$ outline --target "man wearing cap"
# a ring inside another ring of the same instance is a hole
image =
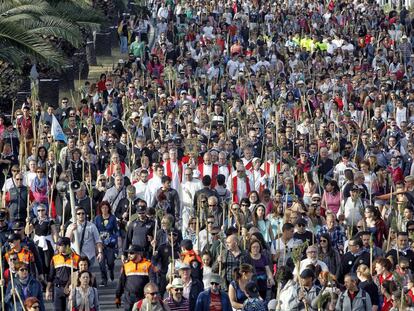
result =
[[[66,311],[67,307],[67,297],[69,294],[69,289],[71,270],[77,270],[80,257],[70,249],[70,239],[67,237],[61,237],[57,243],[58,254],[53,256],[51,262],[46,291],[46,300],[52,300],[52,294],[53,296],[54,311]],[[52,285],[53,287],[53,293],[52,290]]]
[[[198,295],[204,290],[204,285],[202,281],[196,278],[192,278],[192,269],[190,265],[185,263],[180,263],[178,269],[178,273],[183,283],[183,297],[189,300],[190,310],[196,310],[195,307]]]
[[[170,311],[190,311],[190,307],[189,300],[183,296],[183,291],[184,287],[183,282],[181,278],[174,278],[172,282],[172,283],[167,286],[168,289],[170,294],[169,297],[164,300],[164,303],[166,303],[170,309]]]
[[[314,284],[315,277],[315,273],[312,269],[306,268],[301,272],[300,277],[300,282],[301,286],[300,286],[298,295],[298,299],[294,300],[298,305],[293,305],[289,306],[294,310],[296,309],[299,310],[308,310],[308,309],[312,310],[311,306],[312,302],[318,295],[320,291],[320,287]]]
[[[36,275],[35,257],[34,256],[27,246],[23,246],[21,242],[22,238],[21,237],[18,233],[12,233],[8,238],[10,249],[5,255],[5,259],[8,263],[9,257],[13,254],[17,254],[18,258],[18,260],[28,265],[29,265],[29,272],[34,275]],[[43,273],[39,270],[39,274]]]
[[[191,240],[187,239],[182,241],[181,242],[181,253],[180,257],[182,262],[191,266],[192,272],[192,276],[197,279],[202,280],[203,276],[202,269],[202,261],[201,257],[197,254],[193,248],[193,244]]]
[[[138,246],[144,249],[144,255],[148,256],[150,249],[150,242],[153,238],[154,232],[154,222],[150,221],[146,216],[147,206],[146,201],[140,200],[138,204],[137,209],[138,218],[132,222],[127,226],[125,239],[124,240],[123,250],[124,250],[123,258],[124,260],[131,245]]]
[[[248,299],[244,301],[242,311],[267,311],[264,301],[260,299],[259,294],[259,292],[256,283],[252,281],[250,281],[246,284],[245,291],[247,298]]]
[[[130,311],[132,308],[134,303],[144,298],[144,285],[153,280],[155,276],[153,267],[150,261],[143,256],[144,250],[142,247],[135,245],[131,245],[128,249],[128,261],[124,263],[122,267],[120,280],[117,287],[115,303],[118,308],[121,304],[121,298],[124,293],[124,299],[123,299],[125,311]]]
[[[227,293],[223,291],[220,287],[222,282],[222,278],[217,274],[212,274],[210,281],[211,286],[210,289],[206,290],[199,294],[196,304],[195,310],[200,311],[220,310],[223,311],[231,311],[232,309],[229,297]]]
[[[303,217],[300,217],[296,222],[296,231],[293,236],[294,238],[295,239],[303,241],[303,243],[307,242],[309,246],[315,243],[315,239],[314,234],[310,231],[306,229],[308,224],[307,220]]]

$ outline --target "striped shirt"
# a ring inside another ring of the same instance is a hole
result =
[[[181,302],[177,302],[173,299],[172,295],[164,300],[164,303],[166,303],[170,309],[172,311],[190,311],[190,309],[189,300],[183,297],[182,298]]]

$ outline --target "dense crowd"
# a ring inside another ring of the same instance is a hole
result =
[[[0,116],[0,185],[2,192],[0,215],[1,299],[2,311],[45,310],[45,300],[50,300],[55,311],[100,311],[99,291],[115,281],[114,306],[130,310],[231,311],[302,310],[387,311],[414,310],[414,53],[414,16],[404,7],[383,8],[373,1],[276,1],[246,0],[180,1],[165,0],[149,2],[153,15],[148,17],[123,13],[117,26],[122,59],[96,81],[86,81],[75,95],[55,103],[41,103],[34,97],[16,105],[10,117]],[[89,270],[96,264],[100,269],[100,279]],[[121,261],[120,278],[115,280],[117,261]]]

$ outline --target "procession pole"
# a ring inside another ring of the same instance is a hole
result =
[[[1,289],[1,300],[2,310],[5,310],[4,297],[4,286],[3,269],[3,262],[4,261],[0,260],[0,271]],[[0,247],[0,258],[4,258],[3,257],[2,249],[3,245],[1,242]],[[9,273],[12,274],[11,272]],[[13,277],[12,275],[10,276]]]

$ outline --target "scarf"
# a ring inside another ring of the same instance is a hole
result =
[[[237,192],[238,181],[238,177],[237,175],[233,177],[233,202],[239,202],[239,200]],[[245,177],[246,191],[246,195],[247,197],[250,192],[250,182],[248,177],[246,176]]]
[[[166,175],[172,179],[173,179],[173,175],[171,165],[171,160],[168,160],[166,163]],[[177,161],[178,169],[179,180],[181,183],[182,179],[183,166],[181,161]]]
[[[90,311],[89,298],[92,288],[90,287],[89,286],[86,292],[81,287],[77,287],[77,294],[78,292],[80,296],[79,307],[77,310],[82,311]]]
[[[112,175],[114,172],[115,164],[114,164],[111,162],[107,168],[107,177],[113,176]],[[119,163],[121,167],[121,173],[124,177],[125,176],[126,168],[125,162],[121,162]]]
[[[48,194],[47,196],[48,190],[48,182],[46,176],[40,179],[36,176],[33,181],[31,188],[34,198],[35,201],[39,203],[47,203],[48,201]]]
[[[216,179],[216,178],[218,174],[218,170],[219,168],[217,164],[211,164],[212,168],[211,179],[211,188],[213,188],[215,187],[217,182]],[[201,177],[204,177],[204,163],[200,163],[198,166],[198,170],[200,171]]]

